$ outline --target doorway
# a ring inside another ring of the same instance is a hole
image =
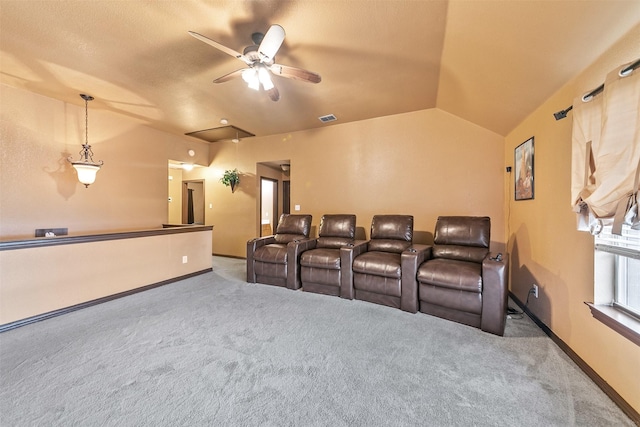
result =
[[[182,224],[200,224],[204,225],[205,208],[204,207],[204,180],[195,180],[193,181],[183,181],[182,186]]]
[[[261,224],[260,231],[260,236],[268,236],[274,234],[277,225],[278,211],[278,180],[264,177],[261,177],[260,192],[260,220]]]

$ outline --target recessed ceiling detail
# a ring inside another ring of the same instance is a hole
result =
[[[238,138],[240,139],[255,136],[255,135],[242,129],[232,126],[225,126],[221,127],[213,128],[186,133],[185,135],[198,138],[208,142],[216,142]]]

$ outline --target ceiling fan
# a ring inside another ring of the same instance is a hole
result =
[[[189,31],[190,35],[244,62],[248,66],[215,79],[213,83],[222,83],[241,76],[251,89],[259,90],[261,85],[273,101],[277,101],[281,98],[279,92],[270,77],[270,73],[278,76],[311,83],[318,83],[322,80],[319,74],[303,69],[275,63],[275,56],[285,38],[285,30],[279,25],[272,25],[266,34],[258,33],[252,33],[253,45],[248,46],[240,53],[196,32]]]

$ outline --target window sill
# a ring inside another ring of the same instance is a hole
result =
[[[593,317],[623,336],[631,341],[640,347],[640,321],[630,315],[627,314],[608,305],[596,305],[592,303],[585,302],[585,304],[589,306]]]

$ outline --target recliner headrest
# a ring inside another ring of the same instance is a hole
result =
[[[401,240],[411,242],[413,237],[413,216],[409,215],[375,215],[372,220],[371,231],[371,239],[390,239]]]
[[[354,239],[355,237],[356,223],[356,215],[340,214],[332,214],[330,215],[325,215],[321,218],[319,236],[322,237],[340,237]]]
[[[312,217],[311,215],[282,214],[280,217],[276,232],[275,238],[278,243],[287,243],[301,237],[308,238],[310,233]]]
[[[451,216],[440,216],[437,220],[434,237],[434,244],[439,245],[447,245],[470,246],[489,248],[490,242],[490,233],[491,225],[489,217]]]

